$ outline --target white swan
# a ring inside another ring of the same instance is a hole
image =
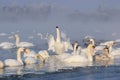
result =
[[[57,36],[56,34],[56,39],[55,41],[54,36],[50,35],[48,37],[48,50],[51,50],[57,54],[61,54],[68,50],[69,49],[71,49],[71,45],[69,40],[65,41],[61,41],[61,39],[60,30],[58,26],[56,26],[56,32]]]
[[[21,57],[21,52],[25,51],[24,50],[24,48],[19,48],[17,51],[17,59],[6,59],[4,62],[5,66],[20,66],[24,65],[22,60]]]
[[[77,45],[79,44],[75,43],[74,45],[74,49],[73,54],[66,53],[60,54],[62,55],[57,55],[57,58],[63,62],[68,63],[79,63],[88,62],[92,62],[93,61],[93,57],[92,53],[93,55],[93,50],[94,48],[92,44],[89,44],[87,48],[86,50],[85,48],[85,53],[83,54],[87,54],[87,56],[80,54],[76,54],[77,50],[82,51],[81,50],[80,48],[77,49]],[[74,52],[75,52],[75,53],[74,54]]]
[[[3,42],[1,43],[0,44],[0,48],[5,49],[10,49],[15,48],[15,45],[13,43],[7,42]]]
[[[38,60],[39,58],[41,62],[45,62],[45,61],[49,56],[48,52],[45,50],[39,51],[38,54],[34,52],[34,51],[29,49],[25,49],[24,52],[25,53],[24,58],[24,63],[27,64],[34,64],[38,62]]]
[[[26,48],[33,47],[35,45],[33,43],[25,42],[20,42],[20,36],[19,38],[18,34],[13,35],[15,36],[16,44],[15,42],[17,48],[18,47],[22,47]]]
[[[96,55],[94,56],[95,60],[108,60],[113,59],[113,55],[111,55],[112,50],[112,46],[116,43],[113,41],[107,41],[109,42],[102,43],[98,46],[96,46],[96,51],[97,49],[96,53],[100,52],[99,53],[99,55]],[[90,39],[90,40],[93,46],[94,45],[95,45],[94,39]]]
[[[56,55],[57,54],[61,54],[65,52],[65,47],[63,43],[61,42],[60,31],[58,25],[56,28],[57,37],[56,35],[56,41],[54,45]]]

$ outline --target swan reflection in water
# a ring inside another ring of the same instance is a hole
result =
[[[0,75],[8,75],[6,76],[13,75],[21,75],[29,73],[33,73],[39,71],[39,72],[43,71],[44,65],[45,64],[29,64],[31,65],[20,66],[10,67],[6,67],[2,69],[0,69]]]
[[[103,61],[98,60],[100,61],[95,61],[95,64],[98,66],[106,66],[106,67],[114,64],[114,60],[101,60]]]
[[[4,72],[2,72],[6,75],[16,74],[15,75],[17,74],[18,75],[22,75],[23,73],[23,68],[25,67],[21,66],[13,66],[9,67],[5,67],[4,69]]]

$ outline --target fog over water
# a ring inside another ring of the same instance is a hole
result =
[[[120,18],[120,9],[118,8],[112,8],[106,7],[102,5],[98,5],[96,8],[91,11],[83,11],[72,9],[68,7],[61,6],[56,4],[38,3],[25,4],[21,6],[20,4],[14,4],[12,3],[8,5],[2,4],[4,5],[0,5],[0,32],[3,33],[19,32],[19,34],[23,35],[28,35],[32,34],[36,32],[39,32],[43,34],[50,33],[55,34],[55,26],[59,26],[61,30],[67,34],[70,38],[74,39],[78,39],[78,40],[85,37],[85,36],[89,35],[99,39],[118,39],[120,34],[119,30],[120,26],[119,28],[120,22],[119,24]]]

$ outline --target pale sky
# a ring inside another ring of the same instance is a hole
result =
[[[37,2],[37,4],[41,3],[39,4],[44,3],[42,4],[57,5],[63,7],[77,10],[84,11],[90,11],[96,9],[100,4],[102,7],[106,7],[109,8],[107,7],[112,8],[119,8],[120,10],[120,0],[0,0],[0,4],[6,4],[4,5],[9,4],[17,4],[21,5],[26,4],[36,4]]]
[[[22,32],[26,32],[27,35],[28,33],[29,32],[33,32],[31,31],[35,30],[42,33],[50,32],[55,32],[54,28],[56,27],[54,26],[59,26],[71,37],[75,38],[74,34],[80,34],[76,37],[79,38],[82,36],[90,35],[98,37],[109,38],[119,38],[120,33],[119,29],[120,22],[119,24],[120,16],[120,0],[0,0],[0,5],[22,5],[20,6],[27,5],[39,5],[43,4],[43,9],[47,10],[48,9],[44,8],[44,5],[50,5],[50,10],[46,13],[47,15],[47,17],[43,15],[43,17],[39,17],[39,19],[33,16],[36,16],[36,14],[33,14],[29,16],[28,14],[24,13],[26,16],[19,16],[19,13],[17,16],[7,13],[0,17],[1,21],[0,22],[0,31],[3,32],[9,32],[16,31],[18,30]],[[101,6],[103,11],[103,12],[101,12],[97,11],[97,10],[99,6]],[[54,8],[51,8],[51,6],[52,6],[56,7],[55,11]],[[12,27],[9,29],[5,29],[9,27],[7,26]],[[117,34],[113,37],[112,34]],[[104,14],[104,10],[105,10],[105,13],[107,14]],[[76,12],[78,9],[78,13]],[[22,14],[21,12],[20,14]],[[28,30],[29,27],[29,31]],[[70,10],[72,11],[69,11]],[[75,12],[77,13],[74,13]],[[89,13],[90,12],[92,13]],[[43,20],[44,19],[46,20]]]

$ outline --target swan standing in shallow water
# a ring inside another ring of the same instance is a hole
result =
[[[22,47],[27,48],[35,46],[34,45],[34,44],[27,42],[20,42],[20,38],[17,34],[13,35],[15,36],[15,41],[16,39],[15,45],[16,43],[16,47]]]
[[[6,59],[4,62],[5,66],[20,66],[24,65],[22,60],[21,57],[21,52],[25,51],[24,50],[24,48],[19,48],[17,51],[17,59]]]

